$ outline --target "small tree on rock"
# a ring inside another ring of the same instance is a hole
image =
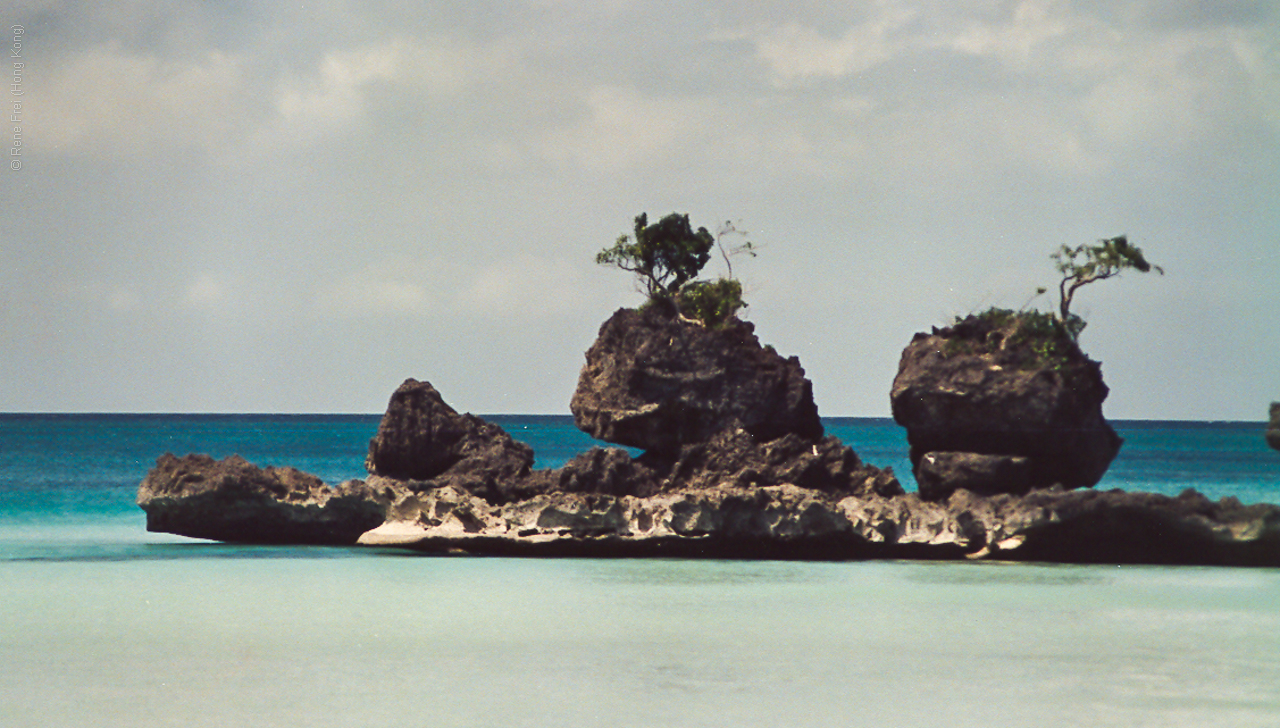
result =
[[[634,220],[634,238],[625,234],[619,237],[613,247],[602,250],[596,256],[597,264],[610,265],[636,274],[650,299],[673,299],[685,283],[695,278],[710,259],[710,252],[716,240],[703,226],[693,231],[687,215],[672,213],[650,226],[646,213],[641,213]]]
[[[1057,270],[1064,276],[1059,284],[1059,305],[1058,320],[1073,339],[1077,339],[1086,325],[1083,319],[1069,310],[1076,293],[1081,287],[1094,282],[1117,276],[1125,270],[1132,269],[1145,273],[1154,270],[1163,275],[1163,269],[1148,262],[1139,248],[1130,244],[1124,234],[1110,239],[1103,239],[1093,245],[1083,244],[1074,248],[1064,245],[1051,256],[1055,261]]]
[[[635,273],[651,303],[662,302],[671,306],[678,314],[709,327],[720,327],[744,307],[741,283],[732,277],[731,256],[741,252],[755,256],[751,242],[726,249],[719,239],[728,234],[746,235],[728,223],[715,237],[702,227],[693,230],[687,215],[672,213],[650,226],[646,213],[642,213],[635,218],[634,236],[621,235],[613,246],[600,251],[595,262]],[[729,267],[729,277],[722,277],[714,281],[697,280],[697,276],[710,259],[712,247],[717,247]]]

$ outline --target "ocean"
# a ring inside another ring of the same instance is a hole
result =
[[[425,557],[384,550],[225,545],[148,532],[134,501],[137,484],[161,452],[239,454],[261,465],[293,465],[332,482],[363,476],[363,457],[379,416],[181,415],[0,415],[0,727],[207,726],[884,726],[965,728],[983,726],[1280,726],[1280,569],[1251,569],[974,563],[511,559]],[[1186,488],[1249,502],[1280,502],[1280,454],[1265,447],[1261,423],[1147,422],[1113,422],[1127,443],[1099,487],[1177,494]],[[825,425],[871,464],[892,467],[911,490],[904,432],[888,419],[829,418]],[[593,444],[567,417],[502,415],[489,417],[535,449],[539,467],[554,467]]]

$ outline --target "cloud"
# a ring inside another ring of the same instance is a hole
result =
[[[353,318],[372,316],[409,316],[424,315],[439,307],[439,302],[428,290],[430,280],[424,266],[412,260],[401,258],[389,258],[367,264],[320,291],[315,298],[314,310],[326,317]]]
[[[186,306],[197,309],[210,310],[218,308],[225,298],[225,287],[219,280],[212,275],[207,273],[199,276],[186,287],[181,300]]]
[[[33,147],[63,153],[82,151],[111,156],[151,154],[160,149],[194,147],[209,150],[223,148],[245,121],[243,97],[246,64],[239,56],[211,50],[195,61],[163,59],[149,53],[130,53],[114,42],[73,53],[51,68],[32,92],[32,106],[40,115],[40,133],[31,135]]]
[[[323,317],[342,319],[393,316],[499,319],[513,316],[538,318],[563,313],[583,303],[581,269],[560,258],[519,254],[508,258],[482,263],[444,257],[426,258],[391,257],[369,264],[321,291],[315,298],[314,310]]]
[[[1047,43],[1066,35],[1074,30],[1079,33],[1080,25],[1078,19],[1065,17],[1066,5],[1052,0],[1024,0],[1015,5],[1009,18],[995,22],[972,22],[946,43],[953,49],[971,55],[995,58],[1006,64],[1017,67],[1027,67],[1032,61],[1033,52],[1041,48]]]
[[[581,269],[561,259],[521,255],[508,260],[498,261],[475,270],[470,276],[470,284],[460,293],[459,302],[464,308],[490,315],[513,315],[543,317],[566,313],[584,303]]]
[[[598,85],[588,89],[582,101],[586,112],[577,123],[548,133],[541,145],[542,155],[554,160],[568,161],[592,171],[607,172],[633,168],[643,163],[654,164],[662,158],[686,154],[700,147],[711,130],[716,113],[714,102],[708,99],[645,95],[634,88]]]

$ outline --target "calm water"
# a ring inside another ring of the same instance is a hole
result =
[[[1280,570],[883,562],[833,564],[659,560],[606,561],[425,558],[353,549],[228,546],[148,533],[133,500],[138,482],[161,452],[239,453],[258,464],[293,464],[333,482],[363,475],[363,455],[377,416],[0,416],[0,726],[866,726],[1280,726]],[[1264,447],[1260,423],[1126,423],[1116,423],[1127,444],[1101,486],[1175,493],[1192,486],[1214,497],[1280,502],[1280,454]],[[893,466],[910,488],[903,433],[888,420],[828,420],[828,427],[873,464]],[[565,417],[493,417],[536,449],[541,467],[555,466],[591,444]]]

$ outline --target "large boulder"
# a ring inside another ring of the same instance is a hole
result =
[[[1270,419],[1268,428],[1265,434],[1265,438],[1269,446],[1276,450],[1280,450],[1280,402],[1273,402],[1270,406]]]
[[[376,491],[360,481],[349,481],[331,489],[317,477],[292,468],[256,467],[237,455],[218,461],[207,455],[189,455],[180,458],[166,452],[138,487],[137,503],[147,514],[147,530],[229,542],[271,544],[354,544],[360,534],[383,523],[390,495]]]
[[[655,303],[638,310],[620,309],[602,325],[596,342],[589,348],[570,407],[578,427],[599,440],[674,455],[683,445],[705,442],[722,430],[742,428],[760,441],[769,441],[791,433],[812,441],[822,438],[823,430],[813,398],[812,387],[796,357],[784,358],[770,347],[761,347],[751,323],[733,319],[714,329],[680,317],[671,308]]]
[[[366,465],[369,474],[402,481],[431,481],[429,488],[448,484],[463,488],[482,497],[505,500],[510,489],[530,472],[534,459],[533,450],[527,445],[516,441],[499,426],[471,414],[460,414],[447,404],[431,384],[408,378],[393,394],[375,436],[370,442]]]
[[[919,476],[922,457],[935,452],[1024,457],[1030,461],[1025,475],[1021,466],[1003,470],[1016,476],[1006,484],[988,480],[983,488],[988,492],[1021,492],[1058,483],[1067,489],[1096,485],[1118,452],[1122,441],[1102,416],[1101,406],[1108,393],[1099,363],[1089,359],[1045,314],[995,311],[966,318],[953,326],[917,334],[903,352],[891,395],[893,418],[907,429],[911,461]]]

